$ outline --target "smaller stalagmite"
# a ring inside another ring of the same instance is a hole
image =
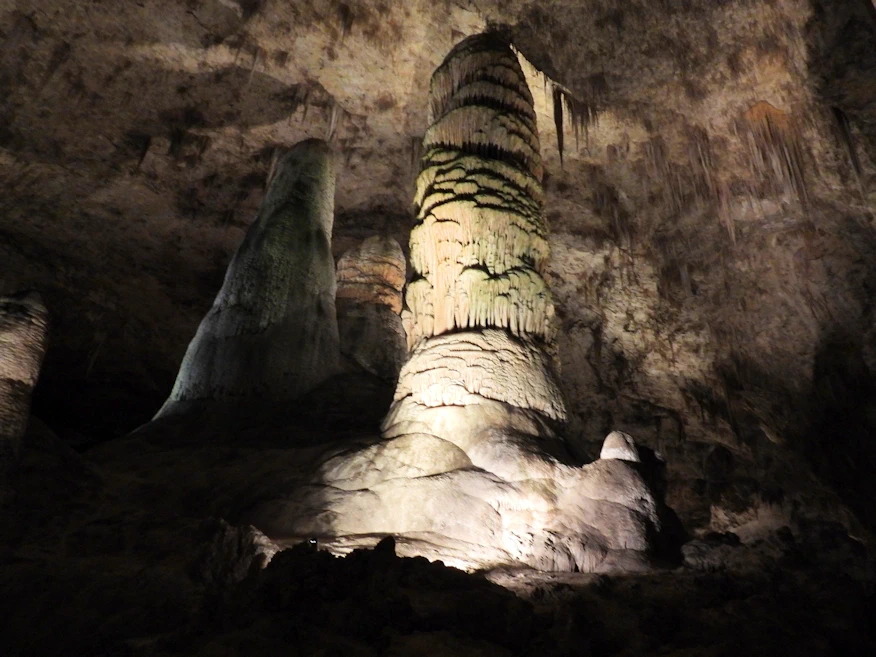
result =
[[[386,380],[395,381],[406,352],[405,336],[400,316],[406,272],[405,256],[398,242],[387,236],[372,236],[342,255],[337,264],[337,309],[341,351],[366,370]]]
[[[8,494],[9,478],[15,465],[30,415],[31,393],[37,381],[47,345],[48,313],[39,294],[34,292],[27,292],[0,297],[0,505],[4,502]]]
[[[156,417],[182,411],[193,401],[243,401],[286,402],[315,387],[336,371],[339,355],[339,343],[335,304],[336,279],[331,247],[334,204],[335,176],[330,149],[325,142],[313,139],[299,143],[280,159],[257,217],[229,265],[222,288],[188,348],[171,395]]]

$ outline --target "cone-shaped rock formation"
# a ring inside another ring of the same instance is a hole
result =
[[[454,48],[433,76],[431,107],[433,122],[424,139],[425,152],[415,200],[418,209],[417,222],[411,234],[411,258],[415,278],[407,288],[404,321],[412,354],[401,375],[394,405],[383,428],[388,436],[407,432],[424,421],[423,409],[483,405],[491,401],[502,403],[494,409],[507,417],[503,427],[528,432],[534,420],[540,437],[553,437],[548,425],[564,422],[566,414],[551,360],[553,303],[542,274],[549,255],[541,185],[542,169],[533,100],[518,60],[510,48],[491,34],[467,39]],[[456,444],[482,429],[477,423],[452,429]]]
[[[329,145],[314,138],[295,145],[278,163],[258,215],[228,267],[224,284],[187,350],[170,397],[156,416],[171,414],[196,401],[241,400],[285,402],[316,386],[337,370],[339,343],[335,306],[336,278],[331,246],[334,205],[335,175]]]

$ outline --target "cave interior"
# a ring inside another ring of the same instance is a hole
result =
[[[0,25],[0,654],[17,656],[326,655],[876,655],[876,13],[876,0],[94,0],[1,0]]]

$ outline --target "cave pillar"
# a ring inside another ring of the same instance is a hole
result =
[[[156,417],[179,412],[196,402],[286,403],[311,389],[336,372],[339,356],[339,342],[335,303],[336,281],[331,239],[334,211],[335,174],[330,147],[322,140],[310,139],[295,145],[279,160],[258,214],[229,265],[222,287],[185,353],[172,393]]]
[[[516,431],[549,441],[555,438],[554,428],[565,422],[566,412],[554,371],[553,301],[543,275],[549,252],[543,208],[542,162],[532,97],[518,60],[508,44],[491,35],[477,35],[457,45],[434,74],[431,83],[431,126],[424,137],[424,152],[415,199],[417,214],[409,243],[413,277],[406,290],[403,320],[411,356],[402,369],[393,405],[382,427],[387,438],[408,433],[427,433],[451,440],[468,452],[487,437],[486,430]]]

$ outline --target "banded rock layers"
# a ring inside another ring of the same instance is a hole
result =
[[[356,247],[344,253],[337,263],[337,310],[341,353],[347,355],[367,371],[394,383],[398,375],[406,350],[404,332],[399,314],[402,306],[402,295],[406,274],[405,256],[399,244],[392,238],[378,235],[367,238]]]
[[[395,403],[384,426],[386,436],[409,432],[414,424],[423,428],[424,410],[455,406],[482,406],[497,402],[495,409],[507,416],[506,429],[530,431],[529,422],[519,422],[519,415],[530,416],[539,426],[534,435],[553,439],[549,424],[561,424],[566,416],[562,396],[555,381],[552,340],[553,301],[542,274],[549,256],[541,184],[542,168],[533,99],[516,56],[508,46],[490,34],[467,39],[454,48],[432,77],[431,125],[424,138],[423,168],[416,187],[417,222],[411,234],[411,259],[415,276],[407,288],[404,321],[412,354],[401,375]],[[483,427],[467,421],[451,430],[457,444]],[[488,426],[496,428],[495,412]]]
[[[7,493],[9,477],[15,465],[30,415],[31,395],[38,378],[47,345],[48,323],[48,313],[38,293],[29,292],[0,297],[0,504],[4,503]]]

